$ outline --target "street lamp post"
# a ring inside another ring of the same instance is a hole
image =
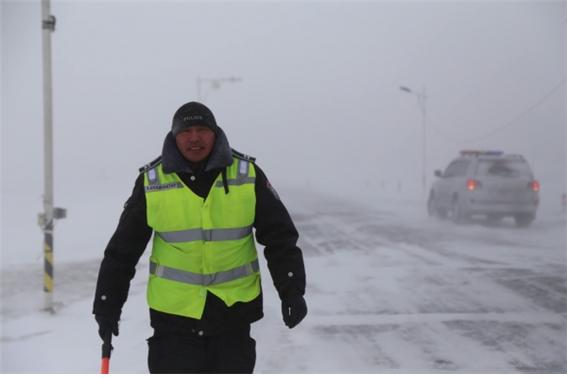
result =
[[[426,147],[427,149],[426,136],[426,104],[427,98],[426,89],[424,85],[422,92],[417,92],[405,86],[400,86],[400,90],[416,96],[422,115],[422,195],[425,197],[427,190],[426,174],[427,170],[427,154]]]
[[[45,310],[53,313],[55,311],[53,299],[54,279],[53,239],[54,223],[55,219],[63,219],[66,215],[66,210],[62,208],[54,207],[53,192],[53,123],[52,84],[51,49],[51,33],[55,31],[56,18],[50,14],[50,0],[42,0],[42,38],[43,64],[44,136],[44,193],[43,198],[44,212],[39,215],[38,222],[44,234],[44,241],[43,245],[44,253],[44,282],[43,289],[45,294],[44,298],[45,302],[44,307]]]
[[[197,98],[199,101],[203,101],[202,94],[202,83],[208,83],[212,89],[219,89],[223,83],[233,83],[242,81],[242,78],[237,77],[215,78],[203,78],[198,76],[196,80],[197,88]]]

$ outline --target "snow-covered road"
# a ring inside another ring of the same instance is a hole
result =
[[[539,218],[529,229],[518,229],[506,221],[489,227],[481,222],[456,226],[447,221],[427,219],[421,207],[406,203],[383,202],[372,209],[330,198],[297,195],[287,202],[300,233],[308,277],[307,298],[309,315],[300,326],[290,331],[282,324],[279,304],[263,259],[261,265],[265,295],[265,318],[253,325],[253,335],[257,341],[257,373],[405,373],[448,372],[462,373],[567,372],[567,251],[565,218],[558,215]],[[38,311],[41,301],[39,266],[24,265],[17,269],[2,270],[1,372],[98,372],[100,345],[90,310],[100,252],[96,252],[91,260],[62,264],[57,269],[57,299],[63,303],[56,316]],[[115,349],[111,365],[112,372],[143,373],[147,371],[145,339],[151,335],[144,295],[148,255],[140,265],[124,310],[120,336],[114,340]]]

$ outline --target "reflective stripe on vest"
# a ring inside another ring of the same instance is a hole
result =
[[[150,262],[150,273],[162,278],[179,282],[196,285],[207,286],[218,284],[231,281],[248,276],[259,271],[259,264],[258,259],[251,262],[230,270],[211,274],[201,274],[185,271],[156,264],[154,261]]]
[[[239,160],[238,176],[241,177],[248,177],[249,167],[249,165],[247,161],[243,160]]]
[[[177,243],[197,241],[225,241],[241,239],[252,233],[252,226],[249,226],[241,228],[214,229],[207,230],[198,228],[178,231],[166,232],[157,232],[158,236],[165,241],[169,243]]]
[[[160,181],[159,182],[159,177],[157,173],[155,168],[152,168],[152,169],[148,171],[148,179],[150,186],[157,185],[159,185]]]
[[[254,184],[255,182],[255,177],[252,177],[242,176],[235,179],[228,179],[226,180],[228,185],[237,186],[243,185],[246,184]],[[217,187],[223,187],[224,185],[222,181],[217,181],[215,185]]]
[[[183,183],[177,182],[162,184],[160,182],[159,176],[156,170],[156,168],[152,168],[152,169],[148,171],[147,176],[149,185],[144,186],[145,192],[150,192],[164,190],[183,188]]]
[[[175,183],[161,184],[155,184],[149,185],[144,187],[145,192],[149,192],[163,190],[174,189],[183,188],[183,184],[176,182]]]

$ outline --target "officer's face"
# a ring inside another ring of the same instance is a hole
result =
[[[197,163],[206,159],[211,152],[215,142],[215,134],[210,128],[202,126],[192,126],[179,133],[176,137],[176,143],[179,150],[187,160],[193,163]]]

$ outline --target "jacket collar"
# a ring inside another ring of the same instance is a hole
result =
[[[166,136],[163,144],[162,155],[162,165],[164,173],[183,172],[194,173],[190,166],[177,147],[175,139],[170,131]],[[233,163],[232,152],[228,140],[223,130],[217,127],[215,144],[207,160],[203,171],[207,172],[215,169],[224,168],[229,166]]]

